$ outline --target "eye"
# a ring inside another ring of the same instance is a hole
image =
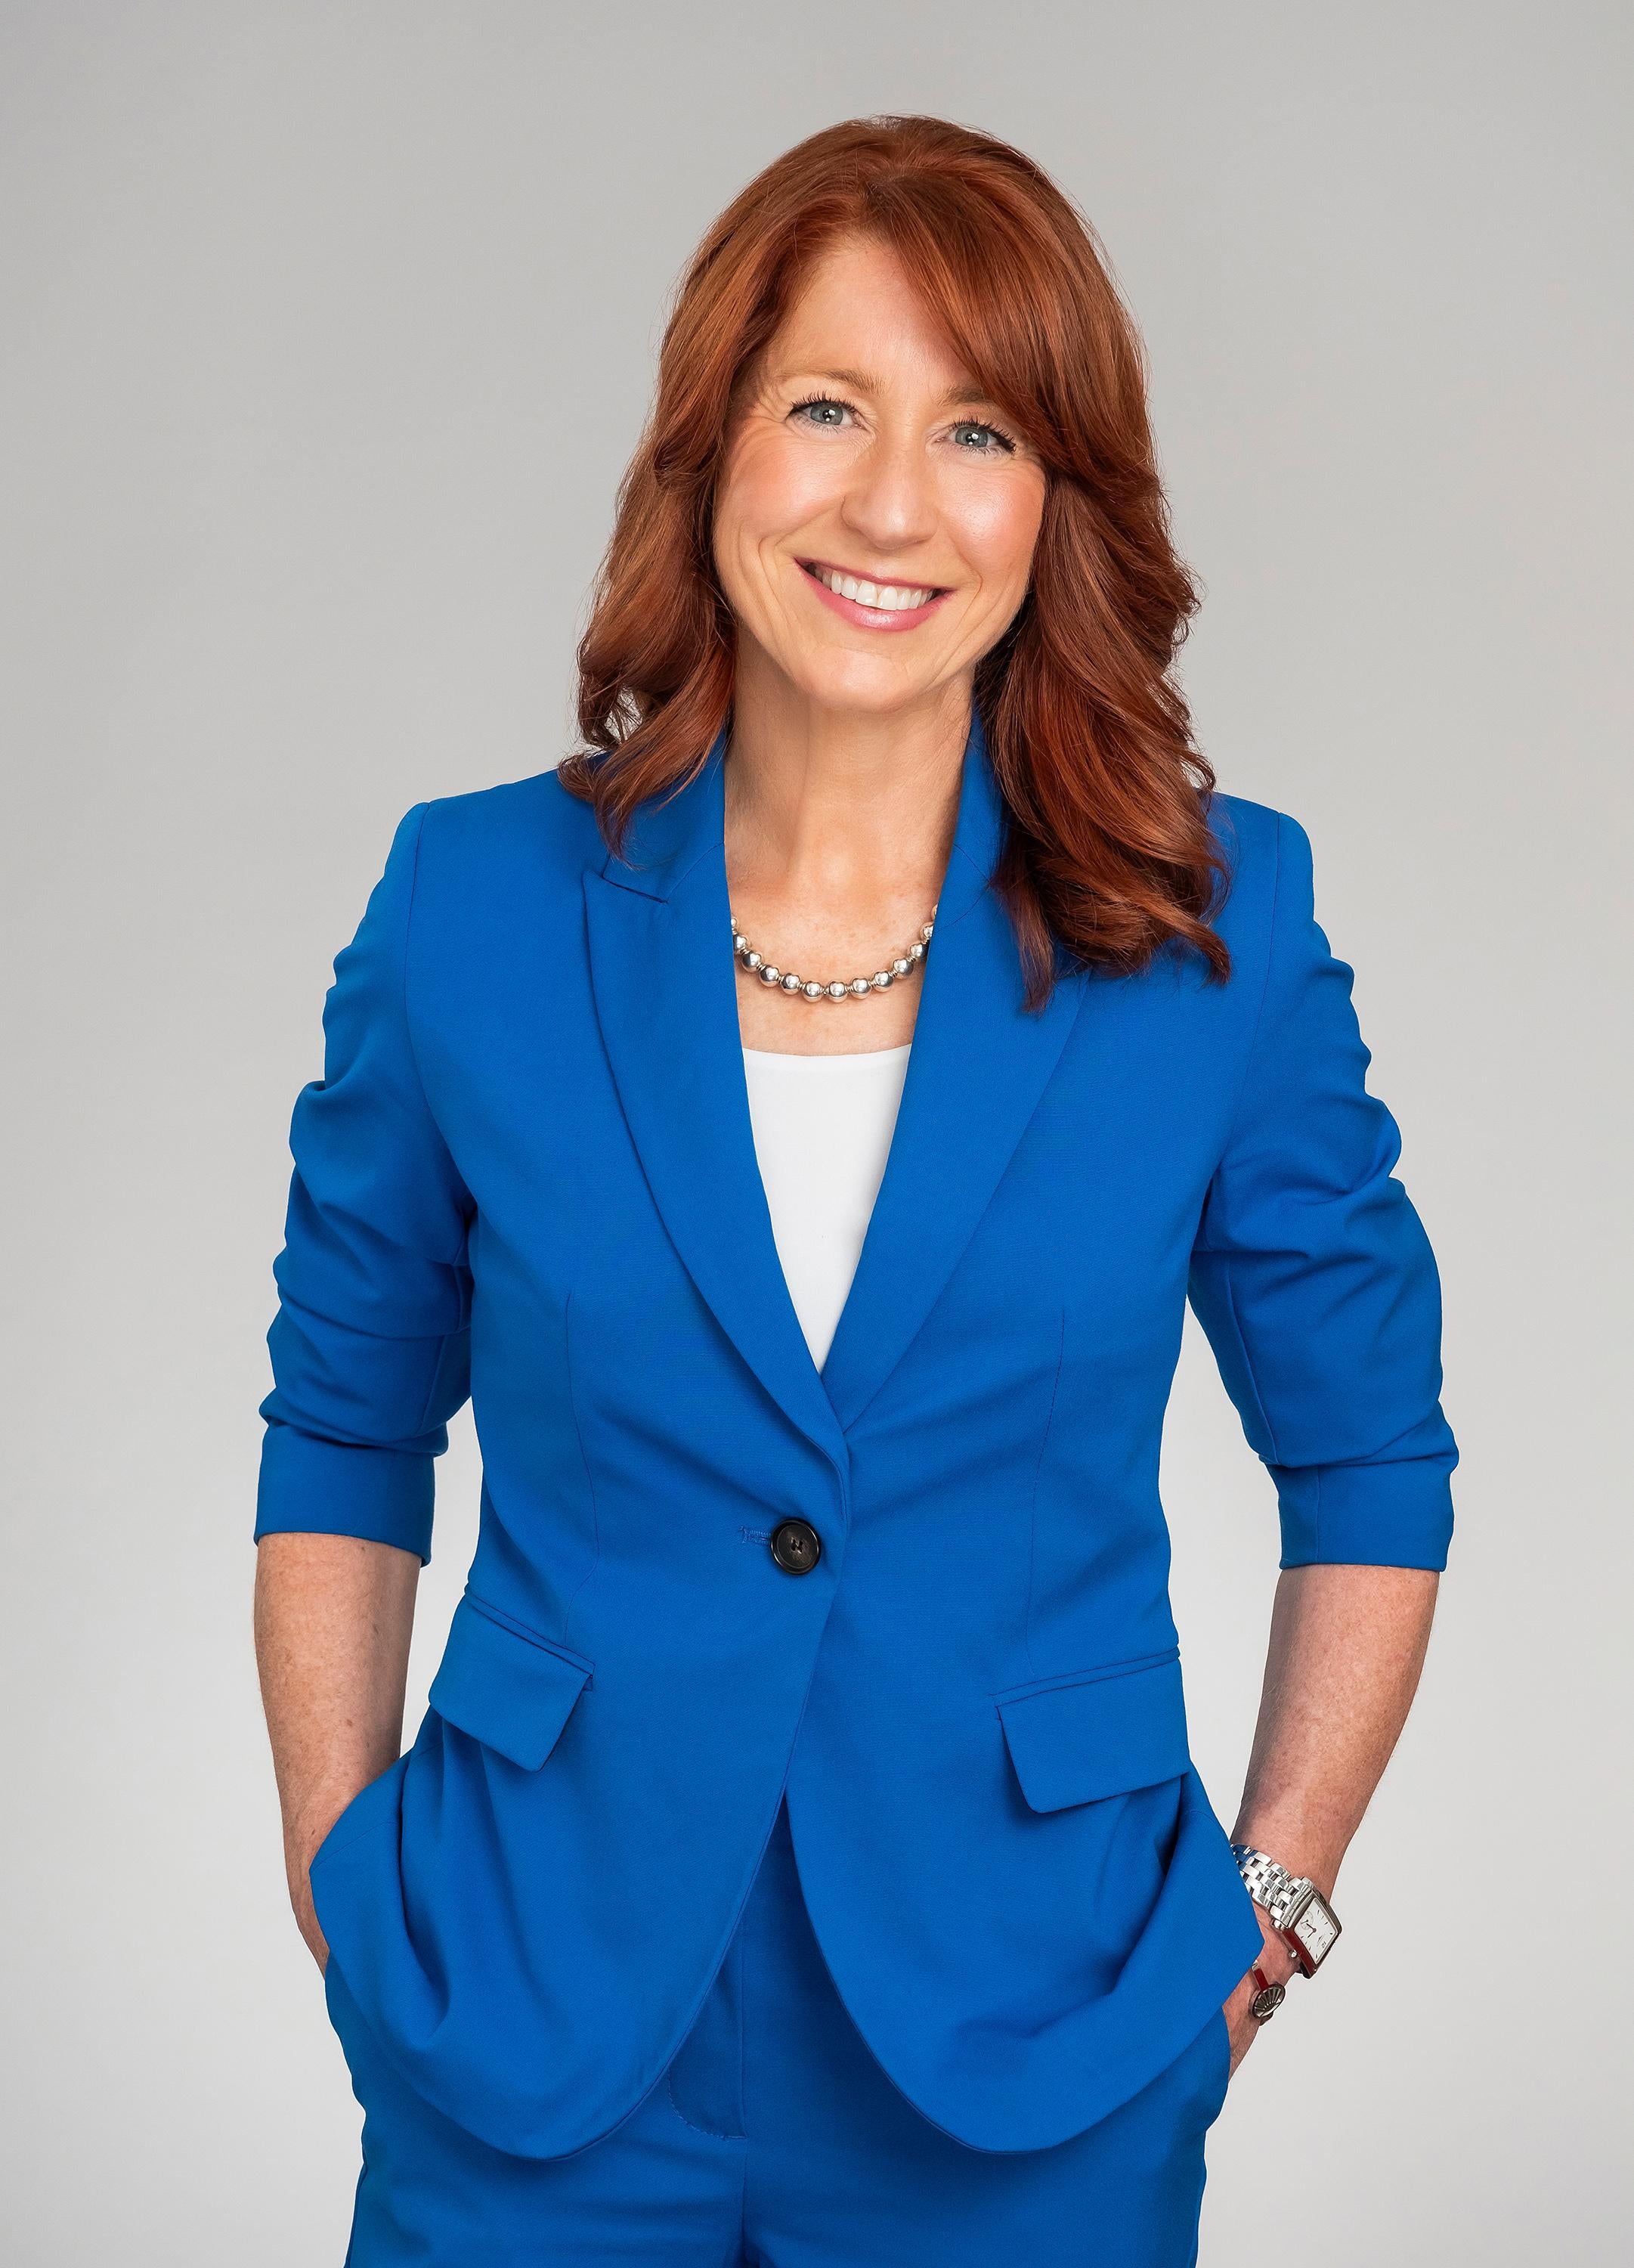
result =
[[[818,396],[797,403],[790,414],[791,418],[823,429],[841,429],[852,414],[849,405],[830,397]]]
[[[961,420],[952,428],[952,437],[955,444],[970,453],[1013,454],[1016,446],[1013,439],[997,426],[984,421]]]

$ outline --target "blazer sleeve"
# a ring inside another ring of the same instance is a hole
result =
[[[447,1446],[446,1423],[467,1398],[470,1289],[466,1237],[473,1206],[425,1100],[415,1057],[408,1016],[407,954],[421,833],[426,805],[404,818],[353,942],[337,957],[324,1012],[323,1079],[304,1088],[296,1103],[290,1141],[294,1160],[283,1248],[274,1267],[280,1303],[268,1337],[275,1384],[266,1401],[255,1536],[292,1530],[355,1535],[431,1557],[434,1457]]]
[[[1278,1491],[1284,1568],[1321,1562],[1443,1567],[1454,1522],[1448,1482],[1458,1452],[1440,1406],[1440,1290],[1435,1262],[1422,1224],[1394,1171],[1401,1147],[1396,1123],[1364,1083],[1369,1059],[1351,1004],[1352,969],[1334,956],[1314,917],[1310,843],[1297,822],[1278,814],[1277,880],[1265,992],[1236,1118],[1207,1195],[1191,1263],[1190,1295],[1250,1444],[1270,1469]]]

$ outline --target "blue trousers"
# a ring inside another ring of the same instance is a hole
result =
[[[1093,2128],[1049,2150],[999,2154],[968,2148],[928,2122],[878,2066],[838,1998],[806,1913],[785,1813],[781,1811],[740,1926],[697,2020],[664,2076],[615,2130],[573,2156],[541,2161],[497,2153],[436,2112],[375,2054],[333,1962],[328,1996],[364,2112],[363,2157],[348,2268],[1186,2268],[1196,2260],[1205,2131],[1220,2110],[1227,2081],[1228,2036],[1221,2015],[1144,2092]]]

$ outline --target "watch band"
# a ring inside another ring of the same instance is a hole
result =
[[[1306,1977],[1314,1973],[1341,1932],[1336,1914],[1309,1878],[1295,1876],[1269,1855],[1248,1845],[1233,1844],[1232,1852],[1246,1889],[1270,1916],[1273,1926]]]
[[[1310,1886],[1307,1879],[1296,1877],[1269,1855],[1248,1845],[1232,1845],[1232,1852],[1242,1880],[1251,1896],[1269,1913],[1274,1925],[1280,1931],[1288,1926],[1286,1918],[1295,1907],[1299,1892]]]

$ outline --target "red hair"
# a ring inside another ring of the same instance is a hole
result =
[[[1142,345],[1085,220],[1037,166],[1014,148],[972,129],[924,116],[843,122],[810,137],[765,168],[717,219],[687,269],[661,346],[655,409],[620,490],[616,519],[579,654],[578,720],[587,747],[562,764],[563,784],[592,802],[608,846],[618,851],[637,805],[682,785],[703,763],[731,711],[735,630],[712,564],[711,515],[736,392],[783,319],[813,261],[839,237],[864,234],[892,250],[984,392],[1012,418],[1042,458],[1049,481],[1028,595],[1005,636],[978,666],[975,696],[1009,822],[995,882],[1016,932],[1030,1007],[1049,998],[1060,947],[1071,961],[1121,972],[1139,970],[1167,945],[1196,948],[1216,977],[1229,973],[1228,952],[1209,923],[1226,873],[1205,814],[1214,774],[1193,746],[1188,707],[1170,673],[1197,594],[1173,547],[1148,420]]]

